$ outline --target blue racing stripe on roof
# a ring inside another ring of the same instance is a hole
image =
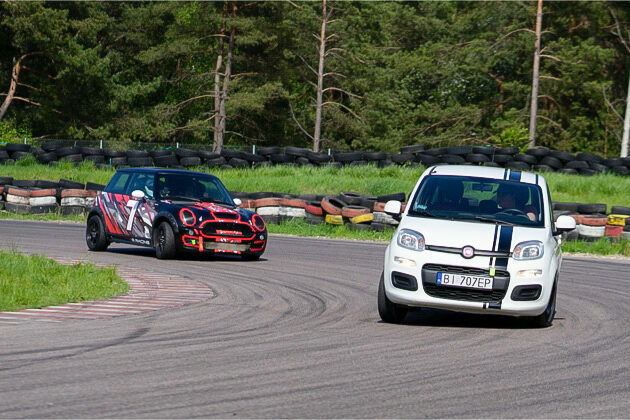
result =
[[[511,181],[515,181],[520,182],[521,178],[521,172],[519,171],[511,171],[509,176],[509,180]]]

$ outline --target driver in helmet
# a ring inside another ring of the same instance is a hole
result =
[[[499,186],[497,193],[497,204],[499,208],[499,212],[506,210],[516,210],[523,213],[525,215],[532,221],[536,221],[539,212],[532,205],[526,205],[528,199],[529,193],[528,189],[504,184]]]

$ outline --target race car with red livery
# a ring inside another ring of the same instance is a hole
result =
[[[105,188],[96,198],[94,206],[88,214],[86,236],[88,248],[93,251],[103,251],[113,242],[151,247],[155,248],[157,257],[161,259],[175,258],[178,253],[187,251],[199,253],[238,255],[247,260],[256,260],[264,253],[267,241],[267,229],[262,217],[251,211],[239,207],[240,199],[232,199],[228,191],[218,178],[209,174],[181,170],[154,168],[125,168],[117,171]]]

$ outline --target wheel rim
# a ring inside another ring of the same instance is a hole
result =
[[[96,223],[95,222],[91,222],[89,226],[87,238],[89,242],[93,245],[97,243],[99,231],[98,233],[98,227]]]

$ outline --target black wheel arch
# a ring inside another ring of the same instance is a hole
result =
[[[175,234],[179,234],[179,228],[177,220],[172,213],[166,211],[162,211],[157,214],[153,222],[152,229],[153,230],[161,223],[166,221],[170,224],[172,229]]]

